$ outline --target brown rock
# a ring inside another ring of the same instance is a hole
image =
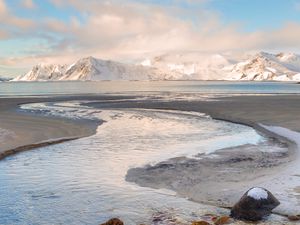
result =
[[[242,197],[239,202],[235,204],[231,211],[231,215],[230,216],[234,218],[239,219],[251,221],[258,221],[271,214],[271,211],[281,203],[272,195],[272,193],[267,190],[263,188],[260,188],[256,187],[258,188],[252,188],[245,193]]]
[[[193,220],[192,225],[211,225],[211,224],[205,221],[194,221]]]
[[[222,216],[218,218],[217,218],[214,223],[216,225],[221,225],[229,223],[230,219],[230,217],[226,216]]]
[[[113,218],[109,220],[105,223],[99,224],[102,225],[124,225],[124,224],[120,219],[116,218]]]
[[[288,219],[291,221],[299,221],[300,219],[300,215],[291,215],[287,217],[289,218]]]

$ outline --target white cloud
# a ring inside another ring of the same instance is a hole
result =
[[[36,52],[24,57],[5,59],[0,60],[4,64],[25,66],[34,64],[43,61],[51,63],[69,63],[81,57],[90,55],[107,59],[126,60],[139,58],[145,54],[156,54],[173,51],[204,51],[219,52],[233,50],[280,49],[291,48],[300,49],[300,24],[294,23],[288,23],[279,29],[271,31],[241,32],[236,24],[223,25],[216,12],[209,11],[201,7],[202,3],[209,0],[189,0],[190,4],[197,4],[197,6],[187,10],[182,9],[173,5],[169,6],[162,6],[131,1],[110,0],[104,1],[88,0],[84,1],[78,0],[50,0],[57,8],[63,12],[65,8],[77,10],[78,14],[71,17],[68,22],[62,21],[57,18],[43,18],[39,21],[32,21],[28,19],[14,16],[7,8],[3,0],[0,0],[0,11],[6,15],[3,23],[16,27],[20,30],[26,32],[31,29],[30,35],[36,38],[37,33],[48,42],[47,48],[35,48]],[[0,38],[8,35],[6,31],[1,31]],[[194,18],[189,18],[192,13]],[[173,0],[178,2],[183,0]]]
[[[91,1],[87,2],[76,0],[63,1],[58,0],[54,0],[56,4],[62,7],[68,3],[70,7],[74,7],[85,16],[85,21],[80,23],[75,17],[72,24],[64,24],[59,21],[48,21],[48,28],[59,33],[63,32],[68,37],[72,37],[63,40],[63,45],[58,44],[59,50],[62,51],[62,46],[66,49],[72,49],[72,53],[77,52],[84,54],[90,54],[107,58],[118,58],[128,56],[135,57],[144,53],[188,50],[211,51],[222,51],[236,49],[245,49],[252,48],[261,41],[260,34],[256,33],[246,34],[239,33],[234,25],[225,27],[219,22],[218,15],[206,11],[201,8],[197,9],[198,16],[198,20],[193,20],[183,19],[186,12],[174,7],[167,8],[159,7],[155,5],[147,5],[134,2],[129,2],[125,5],[118,4],[118,1]]]

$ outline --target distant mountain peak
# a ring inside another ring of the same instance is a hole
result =
[[[14,81],[28,81],[51,80],[78,80],[82,81],[91,80],[185,80],[189,79],[204,80],[274,80],[287,81],[300,79],[300,58],[297,54],[291,53],[282,53],[274,54],[262,51],[252,54],[247,54],[240,58],[234,55],[228,54],[214,54],[195,52],[181,52],[164,54],[143,60],[139,65],[133,64],[126,64],[114,61],[98,59],[91,56],[85,57],[70,65],[59,65],[42,63],[35,66],[27,73],[14,79]]]
[[[137,65],[126,64],[109,60],[105,60],[99,59],[89,56],[90,57],[81,58],[76,62],[70,65],[66,65],[40,64],[35,66],[27,73],[14,79],[13,81],[36,81],[69,80],[78,80],[82,81],[93,80],[154,80],[177,79],[176,75],[181,77],[181,74],[174,73],[170,72],[164,72],[156,68]]]

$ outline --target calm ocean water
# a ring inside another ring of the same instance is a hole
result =
[[[300,93],[300,84],[294,83],[266,82],[232,82],[210,81],[104,81],[100,82],[0,82],[0,96],[9,95],[40,95],[63,94],[88,94],[109,93],[148,92],[190,92],[210,94],[218,93],[219,94],[229,93],[236,94],[247,94],[251,93],[262,94]]]

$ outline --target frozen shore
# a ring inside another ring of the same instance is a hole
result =
[[[3,144],[8,149],[25,146],[32,147],[32,143],[47,143],[49,139],[53,140],[61,138],[77,138],[92,135],[98,125],[97,121],[73,120],[47,117],[30,113],[18,112],[18,105],[23,103],[67,101],[72,100],[88,100],[84,105],[101,109],[122,108],[163,109],[206,113],[216,119],[249,125],[268,136],[271,144],[259,149],[253,145],[247,145],[236,148],[221,150],[215,153],[213,157],[209,155],[199,155],[199,159],[179,158],[174,158],[150,167],[133,169],[128,172],[127,179],[141,185],[156,188],[164,187],[174,190],[180,195],[195,201],[204,202],[208,204],[229,207],[236,200],[250,187],[260,185],[270,189],[283,203],[284,208],[280,207],[278,213],[282,214],[291,213],[286,211],[286,205],[292,209],[299,209],[299,192],[300,170],[296,165],[298,161],[297,147],[290,135],[286,136],[274,129],[269,129],[270,125],[283,127],[296,131],[300,131],[300,104],[299,106],[300,96],[296,95],[280,95],[276,96],[239,96],[213,99],[217,101],[209,101],[193,99],[188,101],[184,100],[161,99],[157,98],[138,99],[134,97],[114,96],[79,96],[12,99],[0,99],[1,128],[12,132],[20,138]],[[1,148],[3,152],[7,150]],[[148,178],[143,180],[143,176]],[[300,214],[296,211],[292,213]]]

